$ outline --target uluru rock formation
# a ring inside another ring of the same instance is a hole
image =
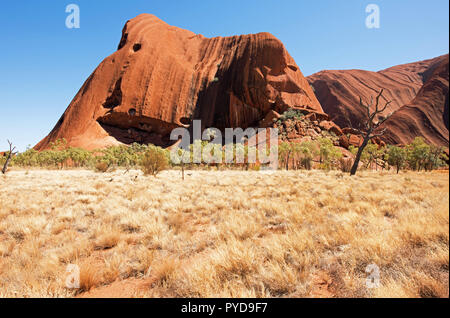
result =
[[[398,110],[385,122],[384,126],[387,130],[383,139],[390,144],[403,144],[410,143],[417,136],[421,136],[428,142],[436,145],[449,147],[449,60],[448,55],[426,75],[426,82],[412,101],[403,106]]]
[[[367,102],[382,89],[384,89],[384,98],[393,102],[386,110],[385,115],[399,111],[390,121],[386,123],[385,127],[391,126],[385,140],[391,143],[398,143],[409,141],[417,136],[422,136],[430,142],[441,144],[448,143],[448,115],[447,120],[438,114],[448,113],[448,54],[437,58],[419,62],[396,66],[379,72],[373,72],[360,70],[324,71],[309,76],[308,80],[314,88],[316,95],[324,110],[336,124],[342,127],[353,127],[357,128],[364,118],[364,110],[359,107],[359,97]],[[447,82],[444,75],[435,75],[435,71],[441,68],[447,62]]]
[[[204,127],[228,128],[256,126],[273,111],[281,113],[290,108],[301,108],[324,113],[311,87],[292,58],[279,40],[269,33],[224,37],[208,38],[167,24],[151,14],[142,14],[126,23],[117,51],[102,62],[84,84],[50,134],[34,148],[40,150],[48,148],[51,142],[64,138],[70,146],[92,149],[123,143],[128,144],[133,142],[148,143],[165,146],[170,143],[169,137],[172,129],[190,124],[193,119],[201,119]]]

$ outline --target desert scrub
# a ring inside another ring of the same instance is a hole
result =
[[[134,178],[142,172],[133,170],[125,174],[123,169],[110,172],[111,178],[91,170],[14,170],[0,180],[0,297],[62,297],[83,296],[90,290],[92,297],[251,297],[319,297],[325,293],[329,297],[448,297],[449,231],[449,185],[448,172],[432,173],[403,172],[400,177],[393,171],[381,173],[362,171],[356,179],[337,171],[280,171],[269,174],[251,171],[210,171],[192,170],[183,182],[178,171],[167,171],[155,178]],[[81,290],[65,289],[66,269],[68,264],[79,265],[81,273]],[[380,288],[366,289],[366,266],[376,264],[380,270]],[[144,286],[140,293],[134,293],[132,288],[140,284]]]
[[[141,161],[141,169],[144,173],[144,175],[150,175],[155,176],[162,171],[169,168],[169,156],[167,151],[159,147],[153,146],[149,146],[145,153],[144,153],[143,157]]]
[[[100,161],[95,164],[95,170],[96,172],[100,172],[104,173],[107,172],[110,167],[110,165],[105,161]]]
[[[121,167],[131,169],[143,167],[148,174],[155,175],[161,171],[168,168],[162,154],[166,156],[169,163],[169,151],[152,145],[145,145],[137,144],[113,146],[103,149],[98,149],[90,151],[78,148],[68,147],[66,141],[60,140],[51,145],[49,149],[42,151],[29,149],[12,157],[10,167],[55,169],[76,168],[86,168],[104,172]],[[393,168],[407,170],[429,171],[447,167],[448,156],[444,152],[444,148],[428,145],[422,138],[417,138],[414,142],[401,148],[388,146],[384,148],[370,142],[360,157],[364,168],[387,169]],[[335,169],[342,169],[341,158],[341,149],[335,146],[336,136],[332,133],[322,131],[322,136],[315,140],[304,141],[299,144],[285,141],[280,144],[279,151],[280,168],[296,169],[304,169],[308,170],[318,168],[326,170]],[[207,147],[214,150],[208,153],[219,161],[227,158],[227,152],[231,151],[232,164],[218,163],[213,165],[233,169],[237,168],[249,170],[250,166],[248,160],[250,154],[256,152],[256,147],[240,144],[234,144],[228,148],[212,147],[208,141],[197,140],[185,151],[178,154],[184,158],[190,159],[186,167],[179,161],[170,162],[170,166],[193,169],[198,168],[202,169],[209,166],[202,164],[198,164],[202,158],[202,151]],[[289,112],[285,115],[290,118],[300,118],[307,121],[299,112]],[[351,146],[349,150],[355,154],[359,149]],[[5,162],[6,157],[0,156],[0,166]],[[282,130],[281,135],[286,137],[286,131]],[[268,148],[268,152],[273,150]]]

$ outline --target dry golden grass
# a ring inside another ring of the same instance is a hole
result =
[[[435,173],[404,173],[400,174],[364,172],[353,178],[338,172],[307,171],[289,172],[196,171],[188,172],[184,183],[177,171],[162,172],[157,178],[143,176],[139,171],[118,171],[101,174],[88,171],[25,171],[15,170],[0,178],[0,297],[72,297],[88,291],[98,291],[95,297],[110,296],[108,288],[115,285],[114,296],[131,295],[138,297],[448,297],[449,279],[449,174]],[[66,289],[66,266],[73,263],[80,267],[80,290]],[[366,287],[366,266],[375,263],[380,269],[380,287],[371,289]]]

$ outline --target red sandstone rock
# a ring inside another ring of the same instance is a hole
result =
[[[342,160],[343,159],[347,161],[347,160],[351,160],[351,162],[352,162],[355,156],[348,150],[346,149],[348,148],[339,147],[341,148],[339,148],[343,155],[343,156]]]
[[[373,137],[371,141],[373,141],[371,142],[379,146],[379,148],[381,147],[385,147],[387,145],[385,141],[384,141],[379,137],[375,137],[374,139]]]
[[[348,140],[349,145],[352,146],[357,147],[361,146],[361,145],[363,141],[361,136],[351,134]]]
[[[387,142],[400,142],[409,141],[417,136],[422,136],[429,141],[438,144],[448,143],[448,99],[445,103],[445,99],[448,94],[448,67],[446,80],[444,75],[436,76],[441,79],[431,80],[435,71],[443,63],[448,65],[448,54],[434,59],[397,66],[378,72],[372,72],[360,70],[332,71],[323,71],[308,77],[323,108],[333,121],[341,127],[358,127],[365,117],[364,110],[359,107],[359,100],[360,96],[366,104],[376,92],[384,89],[384,97],[393,102],[386,110],[385,115],[393,112],[400,111],[384,127],[392,126],[386,138]],[[447,111],[443,106],[447,102]],[[428,82],[432,80],[433,82],[423,87]],[[446,128],[444,122],[447,122]]]
[[[351,134],[355,134],[355,135],[359,134],[358,130],[357,130],[353,128],[345,127],[346,128],[342,128],[343,135],[344,134],[346,135]]]
[[[201,119],[204,126],[222,129],[230,127],[247,127],[256,125],[272,111],[282,113],[289,108],[302,108],[324,113],[311,88],[293,59],[279,40],[269,33],[265,33],[228,37],[207,38],[167,24],[152,15],[143,14],[127,22],[124,28],[118,51],[105,59],[84,84],[50,134],[34,148],[40,150],[48,148],[50,143],[63,138],[68,141],[68,145],[90,149],[99,148],[122,143],[129,144],[133,142],[152,143],[165,146],[169,145],[169,136],[172,129],[190,124],[192,119]]]
[[[405,105],[395,112],[391,118],[386,121],[382,128],[387,128],[387,131],[383,137],[384,140],[391,144],[407,144],[414,140],[415,137],[420,136],[424,138],[428,143],[448,147],[449,145],[449,60],[447,55],[445,59],[440,62],[418,93],[414,100]]]
[[[306,114],[305,118],[310,120],[311,122],[318,121],[329,120],[329,116],[326,114],[322,112],[318,112],[313,110],[305,110]]]
[[[275,121],[279,119],[281,115],[276,112],[272,110],[268,112],[265,118],[261,121],[260,122],[258,126],[261,128],[268,128],[273,126],[274,122]]]
[[[320,121],[319,127],[330,132],[333,132],[336,136],[340,136],[343,135],[341,128],[334,123],[330,121],[322,121],[321,123]]]
[[[346,149],[348,149],[350,145],[349,140],[349,139],[346,135],[342,135],[341,137],[340,135],[339,142],[340,146]]]
[[[289,132],[287,136],[288,139],[290,140],[294,140],[298,138],[298,136],[296,132],[292,131],[293,132]]]

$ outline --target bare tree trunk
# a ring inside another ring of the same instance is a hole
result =
[[[362,98],[360,98],[360,105],[366,112],[367,119],[364,126],[365,126],[362,130],[356,129],[363,138],[363,143],[359,148],[356,156],[355,161],[351,170],[351,176],[355,175],[358,169],[359,163],[364,150],[368,143],[371,139],[376,137],[380,137],[386,132],[386,128],[377,133],[374,133],[384,122],[392,116],[392,113],[386,116],[380,116],[387,108],[391,103],[391,101],[387,101],[384,107],[380,108],[379,105],[380,99],[382,96],[384,90],[382,89],[376,98],[376,101],[373,112],[371,109],[373,102],[373,98],[371,98],[370,104],[366,105],[363,104]]]
[[[12,147],[12,143],[8,140],[9,146],[10,146],[10,150],[6,161],[4,165],[2,170],[2,174],[5,174],[7,172],[8,166],[11,160],[14,153],[13,153],[16,148],[14,147]]]
[[[10,162],[12,155],[10,152],[6,161],[2,170],[2,174],[5,174],[8,168],[8,166]]]
[[[369,138],[366,137],[363,142],[361,146],[359,148],[356,157],[355,156],[355,161],[352,167],[351,172],[351,176],[352,176],[356,175],[357,169],[358,169],[360,160],[363,152],[369,141]]]
[[[290,156],[290,152],[288,152],[286,160],[286,170],[289,171],[289,164]]]

